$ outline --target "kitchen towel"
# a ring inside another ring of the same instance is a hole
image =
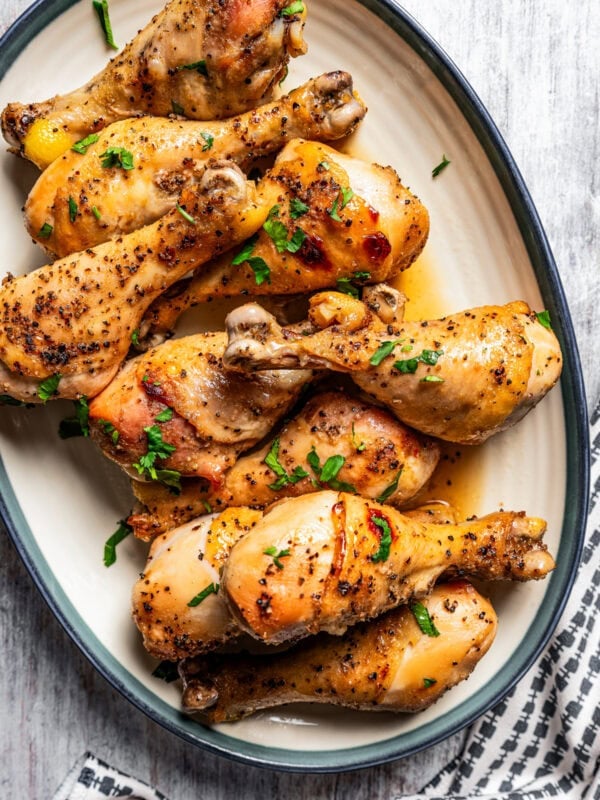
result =
[[[584,550],[574,588],[554,634],[534,667],[502,702],[476,722],[469,730],[462,752],[417,794],[403,796],[403,800],[466,800],[471,797],[486,800],[544,800],[556,797],[566,800],[600,800],[600,405],[592,417],[592,495]],[[52,800],[101,800],[108,797],[127,797],[131,800],[166,800],[164,795],[108,766],[90,754],[86,754],[75,767]]]

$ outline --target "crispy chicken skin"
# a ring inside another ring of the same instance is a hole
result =
[[[230,341],[224,357],[226,367],[248,370],[287,368],[329,369],[349,373],[358,386],[387,407],[401,420],[415,429],[445,440],[465,444],[476,444],[516,423],[549,391],[559,378],[562,366],[560,346],[553,332],[542,325],[526,303],[515,302],[502,306],[484,306],[426,322],[387,321],[373,311],[373,306],[340,293],[323,292],[311,297],[309,318],[316,332],[301,337],[292,329],[281,328],[273,317],[257,304],[249,304],[232,311],[226,321]],[[384,343],[394,343],[393,349],[375,364]],[[395,291],[385,286],[383,292],[392,296]]]
[[[217,515],[203,516],[156,538],[152,544],[144,570],[134,587],[132,597],[132,611],[134,620],[143,636],[144,646],[151,655],[161,659],[175,660],[210,651],[240,637],[242,633],[230,612],[222,592],[216,590],[220,580],[220,572],[234,544],[251,530],[263,516],[262,512],[244,508],[230,508]],[[453,518],[451,509],[424,507],[410,512],[413,518],[429,521],[435,520],[440,526]],[[211,584],[215,588],[197,605],[189,606],[189,602]]]
[[[340,635],[350,625],[369,619],[429,591],[437,579],[466,575],[488,580],[527,580],[543,578],[555,565],[541,540],[546,527],[545,521],[513,512],[500,512],[455,525],[442,526],[414,521],[394,509],[345,493],[325,491],[280,502],[267,512],[251,533],[235,545],[223,570],[221,585],[241,628],[270,645],[298,639],[322,630]]]
[[[206,504],[215,509],[233,506],[264,508],[283,498],[319,491],[317,477],[307,458],[313,449],[323,466],[329,458],[343,456],[344,462],[334,480],[354,487],[361,496],[374,500],[385,494],[387,504],[400,505],[415,495],[429,479],[439,460],[440,449],[437,443],[405,427],[385,410],[341,392],[326,392],[315,395],[279,433],[256,452],[240,457],[224,476],[221,484],[190,481],[183,484],[181,495],[175,496],[161,484],[133,482],[133,491],[145,509],[131,515],[128,521],[137,537],[148,540],[205,512]],[[289,476],[300,467],[307,475],[294,483],[278,481],[278,475],[264,462],[269,453],[276,454],[278,462]],[[106,412],[115,409],[110,419],[127,413],[121,392],[119,398],[106,402]],[[91,404],[91,417],[104,416],[97,408],[99,401],[109,392],[110,387]],[[105,429],[102,434],[104,447],[111,447]],[[234,391],[230,403],[241,401]],[[216,434],[208,446],[209,452],[218,438]],[[143,422],[150,425],[151,413]],[[124,429],[115,422],[119,432]]]
[[[10,103],[2,113],[3,135],[14,149],[43,169],[75,142],[115,121],[145,114],[167,116],[175,111],[196,120],[225,118],[244,112],[269,99],[273,90],[284,75],[289,58],[306,52],[302,34],[306,12],[282,16],[287,0],[172,0],[104,69],[78,90],[37,103]]]
[[[206,516],[154,539],[144,571],[134,586],[132,597],[132,611],[134,620],[143,636],[145,649],[155,657],[161,659],[176,660],[213,649],[238,636],[240,632],[220,592],[211,592],[198,605],[190,606],[190,601],[211,584],[216,588],[220,582],[219,572],[234,543],[251,529],[262,516],[262,512],[236,508],[227,510],[216,516]]]
[[[183,709],[189,713],[200,712],[208,723],[229,722],[243,718],[261,709],[294,702],[325,703],[372,711],[415,712],[429,707],[447,690],[468,677],[494,640],[498,619],[490,603],[466,581],[438,585],[424,603],[440,635],[432,638],[421,631],[409,607],[403,606],[387,613],[376,620],[353,627],[340,638],[322,634],[283,653],[265,655],[232,654],[186,659],[179,667],[184,682]]]
[[[159,221],[136,232],[59,261],[17,278],[8,277],[0,290],[0,392],[25,401],[39,402],[39,383],[52,376],[61,376],[54,396],[68,398],[97,395],[112,379],[128,352],[132,338],[148,305],[160,294],[191,269],[195,269],[225,249],[243,240],[261,225],[266,213],[256,201],[254,184],[247,182],[237,167],[229,162],[209,162],[199,184],[182,192],[180,208],[175,208]]]
[[[350,133],[367,112],[363,103],[354,96],[351,76],[345,72],[331,72],[312,80],[278,100],[236,117],[222,121],[202,122],[156,117],[144,117],[116,122],[101,132],[97,142],[91,144],[83,155],[70,149],[53,162],[41,175],[29,195],[25,208],[26,225],[30,235],[53,256],[61,256],[90,247],[153,222],[172,208],[184,187],[194,183],[203,164],[210,158],[226,158],[234,161],[246,172],[256,159],[278,151],[292,138],[335,140]],[[133,155],[134,170],[103,167],[101,157],[108,148],[123,147]],[[69,217],[67,201],[69,195],[76,199],[80,212],[74,222]]]
[[[173,411],[171,418],[160,423],[163,441],[175,447],[174,452],[160,463],[162,469],[176,470],[183,475],[203,477],[214,484],[216,492],[222,488],[223,473],[234,464],[239,455],[259,442],[289,410],[312,375],[311,371],[301,370],[265,372],[258,376],[223,371],[222,357],[226,344],[225,332],[198,334],[169,341],[126,363],[114,380],[90,403],[89,421],[91,434],[107,456],[118,462],[135,477],[140,477],[132,467],[149,448],[145,428],[156,424],[156,417],[168,409]],[[198,490],[196,503],[209,499]],[[201,504],[194,516],[205,511]]]
[[[429,230],[428,212],[419,199],[403,186],[395,170],[342,154],[323,144],[297,140],[288,144],[279,155],[274,165],[261,182],[261,189],[276,195],[277,220],[286,227],[288,241],[299,229],[306,235],[298,252],[280,251],[265,229],[260,230],[251,255],[262,258],[270,268],[270,277],[258,286],[249,262],[232,265],[230,254],[214,262],[208,270],[180,284],[149,308],[148,319],[152,330],[164,332],[171,330],[179,314],[190,306],[217,298],[249,293],[253,295],[286,295],[334,287],[340,279],[369,283],[389,280],[410,266],[425,246]]]

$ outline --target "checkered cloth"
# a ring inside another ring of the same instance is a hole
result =
[[[536,666],[501,703],[472,726],[468,733],[462,752],[417,795],[405,796],[402,800],[466,800],[471,797],[486,800],[544,800],[555,797],[571,800],[600,800],[600,570],[600,410],[599,406],[592,420],[592,499],[585,546],[575,586],[553,638],[545,649]],[[108,797],[127,797],[131,800],[166,800],[164,795],[110,767],[88,753],[75,766],[53,800],[102,800]]]

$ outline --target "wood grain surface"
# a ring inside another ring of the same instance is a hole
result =
[[[317,800],[324,798],[391,798],[420,788],[460,748],[461,734],[409,759],[350,774],[301,777],[250,768],[199,751],[159,728],[114,691],[81,655],[47,609],[3,531],[0,535],[0,630],[3,656],[0,674],[0,797],[48,799],[74,761],[87,749],[116,766],[158,786],[172,800],[227,798]],[[436,38],[468,78],[500,128],[524,176],[544,224],[557,261],[577,331],[591,409],[599,401],[600,373],[597,344],[600,339],[600,250],[598,236],[600,212],[600,163],[598,114],[600,57],[600,7],[597,0],[581,0],[576,4],[555,0],[405,0],[403,5]],[[0,31],[4,30],[29,4],[28,0],[1,0]]]

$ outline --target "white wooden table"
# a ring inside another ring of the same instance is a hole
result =
[[[590,410],[600,397],[600,151],[598,91],[600,72],[600,7],[597,0],[581,0],[577,3],[549,0],[404,0],[404,5],[439,42],[461,68],[493,116],[520,166],[549,236],[566,291],[579,340]],[[156,785],[173,800],[240,798],[247,800],[287,797],[308,800],[355,797],[376,800],[419,789],[460,748],[461,734],[405,761],[350,774],[301,777],[249,768],[199,751],[159,728],[115,692],[86,662],[47,609],[5,535],[0,532],[0,631],[3,657],[0,672],[0,797],[48,799],[72,763],[86,749]],[[4,31],[31,0],[1,0],[0,31]]]

